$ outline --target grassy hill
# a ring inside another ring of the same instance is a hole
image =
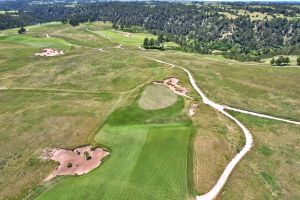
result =
[[[300,76],[299,68],[286,68],[272,67],[267,63],[238,62],[216,55],[202,55],[175,51],[141,50],[139,46],[145,37],[157,37],[148,33],[128,33],[111,30],[111,24],[102,22],[88,23],[76,27],[56,22],[28,27],[26,35],[18,35],[16,29],[0,31],[0,188],[0,199],[68,199],[98,198],[105,199],[189,199],[208,191],[219,177],[226,165],[245,143],[242,133],[234,123],[202,103],[190,85],[187,76],[180,70],[152,61],[146,57],[151,57],[185,67],[191,71],[198,84],[208,97],[221,104],[295,120],[300,120]],[[224,199],[300,199],[298,173],[300,152],[298,148],[300,128],[298,126],[255,118],[240,114],[235,114],[250,130],[254,135],[254,146],[234,171],[219,198]],[[39,158],[43,148],[73,148],[85,144],[93,144],[107,148],[111,154],[98,168],[83,176],[59,177],[48,183],[41,184],[43,179],[56,167],[56,163],[44,161]],[[177,77],[188,90],[193,100],[177,97],[176,102],[156,110],[145,110],[139,107],[139,102],[147,85],[156,80],[161,80],[168,77]],[[44,57],[34,56],[44,47],[50,47],[60,50],[64,50],[65,54],[57,57]],[[189,117],[186,112],[194,102],[200,104],[194,117]]]

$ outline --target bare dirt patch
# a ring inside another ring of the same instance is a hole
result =
[[[42,52],[38,53],[35,53],[35,56],[47,56],[49,57],[62,55],[65,53],[63,51],[50,48],[44,48],[43,47]]]
[[[161,84],[166,86],[173,92],[178,95],[191,98],[187,95],[188,91],[188,89],[187,88],[180,85],[179,82],[180,82],[179,79],[172,77],[171,78],[167,78],[162,81],[155,81],[152,83],[157,84]]]
[[[95,149],[91,146],[86,146],[84,147],[77,148],[73,150],[59,149],[47,149],[43,151],[42,158],[48,160],[53,160],[59,162],[59,166],[47,177],[43,181],[48,181],[52,179],[57,176],[66,175],[80,175],[85,174],[97,167],[101,164],[101,160],[110,153],[100,148],[95,148]]]

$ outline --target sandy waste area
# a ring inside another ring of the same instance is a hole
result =
[[[176,78],[172,77],[170,78],[165,79],[162,81],[155,81],[152,83],[157,84],[161,84],[167,86],[170,90],[176,94],[183,96],[187,96],[186,94],[188,93],[188,89],[184,87],[179,84],[179,80]]]
[[[80,175],[85,174],[97,167],[101,164],[101,160],[110,153],[100,148],[95,148],[95,149],[91,146],[86,146],[84,147],[77,148],[73,150],[59,149],[47,149],[43,151],[42,158],[48,160],[53,160],[59,162],[59,166],[47,177],[43,181],[48,181],[52,179],[57,176],[66,175]]]
[[[48,57],[63,55],[64,53],[63,51],[55,50],[57,49],[48,48],[44,48],[43,47],[42,52],[38,53],[35,53],[35,56],[50,56]]]

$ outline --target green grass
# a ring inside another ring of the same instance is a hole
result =
[[[178,98],[178,101],[173,105],[167,108],[156,110],[145,110],[139,107],[136,102],[134,105],[133,105],[126,107],[121,108],[117,110],[112,114],[111,119],[111,120],[107,122],[107,124],[112,125],[132,125],[143,124],[164,123],[168,122],[173,123],[189,123],[185,115],[182,115],[183,103],[183,98]],[[176,116],[175,118],[171,117],[169,116]]]
[[[121,108],[113,112],[106,124],[99,133],[95,137],[96,142],[108,147],[111,153],[111,157],[104,162],[101,166],[85,176],[69,178],[59,182],[42,193],[37,199],[81,199],[89,195],[89,198],[114,199],[160,199],[164,200],[175,199],[188,199],[187,174],[187,161],[189,137],[191,132],[190,122],[187,118],[177,122],[177,117],[182,115],[183,100],[182,99],[172,107],[155,111],[148,111],[140,109],[136,103],[132,106]]]
[[[137,50],[136,45],[141,43],[144,35],[128,37],[111,29],[111,25],[98,22],[85,25],[94,32],[89,32],[82,28],[56,22],[27,27],[28,31],[25,35],[17,35],[17,29],[0,31],[0,87],[21,88],[17,90],[0,91],[0,178],[0,196],[6,199],[21,199],[55,168],[55,164],[38,160],[39,153],[45,147],[59,147],[73,148],[79,145],[98,142],[110,150],[111,156],[98,168],[84,176],[59,178],[34,192],[45,191],[38,199],[82,199],[88,197],[92,199],[116,199],[120,198],[131,199],[186,199],[192,194],[205,192],[213,185],[226,164],[243,143],[243,136],[235,126],[223,117],[201,104],[192,123],[185,113],[192,102],[185,102],[181,97],[172,105],[163,109],[149,111],[139,108],[137,101],[141,89],[153,81],[172,76],[179,78],[183,85],[193,91],[186,75],[180,70],[149,60],[144,56],[151,56],[190,69],[198,84],[208,97],[219,103],[296,120],[299,119],[300,94],[298,68],[282,68],[270,67],[268,63],[239,62],[216,55],[203,55],[173,51]],[[255,145],[252,151],[246,156],[234,171],[220,199],[299,199],[299,152],[297,148],[299,140],[297,127],[264,119],[240,115],[235,115],[254,133]],[[55,48],[67,48],[67,54],[54,58],[48,58],[33,56],[43,45],[49,45]],[[45,91],[40,89],[78,90],[81,92]],[[124,44],[125,50],[114,48],[119,42]],[[192,92],[188,93],[198,101],[199,97]],[[108,50],[104,52],[93,49],[99,47]],[[198,174],[198,183],[194,179],[193,172]],[[114,41],[100,35],[104,33]],[[74,44],[86,47],[70,47]],[[46,32],[52,37],[46,39]],[[200,165],[195,166],[194,160]]]
[[[152,85],[148,85],[144,90],[138,103],[141,108],[148,110],[153,110],[165,108],[174,104],[177,100],[177,96],[167,87],[163,85],[159,85],[151,84]]]
[[[299,199],[300,195],[299,191],[300,187],[299,182],[299,164],[300,152],[297,146],[299,142],[299,134],[300,128],[297,126],[271,120],[263,119],[238,113],[232,112],[234,116],[247,126],[253,135],[254,141],[254,146],[250,152],[246,156],[237,167],[228,182],[225,186],[223,194],[220,195],[220,199],[294,199]]]
[[[67,42],[64,40],[57,38],[39,38],[26,35],[12,35],[8,36],[0,36],[0,41],[4,41],[8,42],[19,43],[33,46],[38,47],[48,47],[60,49],[65,50],[70,49],[71,45]]]
[[[198,85],[209,98],[218,103],[228,105],[234,107],[285,118],[289,118],[294,120],[298,120],[300,116],[300,110],[296,108],[300,106],[299,68],[272,67],[263,63],[253,63],[249,62],[243,63],[217,56],[200,55],[180,52],[154,52],[156,53],[145,52],[150,56],[181,66],[185,67],[191,71]]]
[[[158,37],[154,35],[147,33],[131,33],[123,32],[118,30],[114,30],[111,28],[112,24],[110,23],[104,23],[98,22],[96,23],[89,23],[85,24],[90,30],[99,35],[101,35],[105,38],[107,38],[112,41],[115,42],[119,43],[123,45],[134,46],[140,46],[142,45],[145,38],[148,37],[149,39],[152,38],[156,39]],[[173,44],[174,47],[174,43],[170,43],[170,48]]]

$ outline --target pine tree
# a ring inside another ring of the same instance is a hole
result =
[[[149,39],[147,38],[145,38],[143,43],[143,47],[146,48],[148,48],[149,44]]]

